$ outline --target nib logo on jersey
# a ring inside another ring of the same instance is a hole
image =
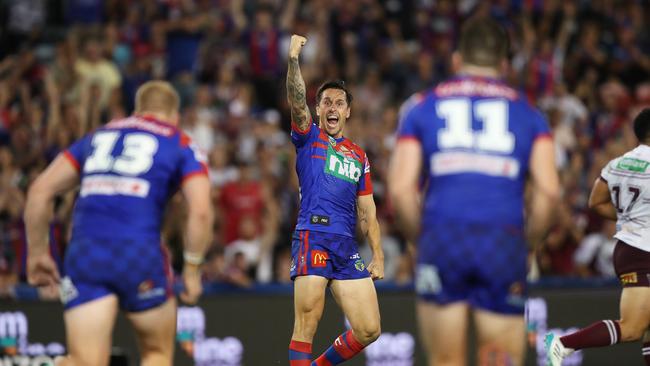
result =
[[[205,337],[205,329],[206,323],[204,310],[199,307],[179,307],[177,314],[177,335],[176,337],[181,349],[193,359],[196,366],[241,366],[243,354],[243,345],[240,340],[234,337],[226,337],[222,339]]]
[[[62,344],[53,342],[46,345],[39,343],[29,343],[28,338],[28,320],[25,314],[19,311],[13,312],[0,312],[0,365],[5,366],[50,366],[54,366],[54,357],[61,355],[65,353],[65,349]]]
[[[574,327],[567,329],[548,329],[547,324],[548,313],[546,301],[542,298],[529,298],[526,304],[526,314],[527,336],[529,345],[537,351],[537,362],[539,366],[546,365],[547,359],[544,344],[545,335],[549,332],[561,335],[575,332],[579,329]],[[562,363],[563,366],[575,366],[582,365],[583,360],[583,356],[582,352],[578,351],[565,358]]]
[[[362,173],[362,166],[360,162],[354,159],[347,157],[333,149],[331,145],[330,145],[327,152],[327,156],[325,164],[325,172],[336,177],[352,183],[358,183]]]

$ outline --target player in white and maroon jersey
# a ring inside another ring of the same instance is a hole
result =
[[[547,351],[548,365],[560,366],[564,357],[579,349],[610,346],[622,342],[629,342],[643,339],[642,354],[646,365],[650,365],[650,285],[650,109],[644,109],[634,120],[634,132],[640,144],[632,150],[612,160],[603,168],[600,176],[594,184],[589,200],[589,206],[600,215],[611,220],[616,220],[617,229],[614,238],[618,239],[613,256],[614,268],[623,288],[620,303],[620,320],[602,320],[571,334],[562,337],[551,333],[547,334],[545,344]]]

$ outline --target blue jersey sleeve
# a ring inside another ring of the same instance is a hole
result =
[[[534,108],[531,114],[531,119],[533,128],[533,132],[534,140],[538,138],[542,138],[551,137],[550,129],[547,122],[542,113],[535,109]]]
[[[318,138],[319,133],[319,129],[311,122],[306,130],[300,130],[292,121],[291,126],[291,139],[293,144],[298,148],[304,146],[308,141],[313,140]]]
[[[422,136],[421,136],[417,118],[417,110],[416,106],[422,101],[423,97],[421,94],[415,94],[404,103],[400,109],[400,117],[397,132],[397,139],[414,139],[421,141]]]
[[[358,185],[357,194],[359,196],[371,194],[373,193],[373,190],[370,169],[370,164],[367,156],[364,156],[363,170],[363,174]]]
[[[84,164],[86,159],[86,155],[88,150],[87,146],[91,135],[86,135],[80,139],[75,142],[65,150],[62,153],[67,159],[79,172]]]
[[[179,171],[180,170],[181,181],[184,181],[189,178],[196,175],[208,175],[207,162],[206,154],[202,151],[193,143],[187,137],[183,137],[181,143],[181,155]]]

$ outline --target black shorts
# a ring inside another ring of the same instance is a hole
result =
[[[650,287],[650,253],[627,244],[619,240],[616,245],[613,255],[614,268],[619,279],[623,287]]]

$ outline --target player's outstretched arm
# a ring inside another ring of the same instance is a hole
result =
[[[530,170],[532,187],[528,210],[529,216],[527,223],[527,234],[529,243],[535,249],[540,245],[549,228],[553,224],[554,210],[559,200],[560,191],[559,178],[555,164],[555,151],[552,138],[540,138],[535,141],[532,150],[530,160]]]
[[[205,254],[212,240],[213,226],[213,214],[210,196],[210,183],[208,177],[204,175],[195,175],[184,182],[182,188],[182,192],[187,202],[188,212],[186,234],[184,248],[184,259],[183,274],[184,290],[180,296],[181,300],[189,304],[193,304],[197,302],[202,292],[201,275],[201,266]]]
[[[421,145],[417,140],[411,139],[403,139],[398,141],[392,156],[388,173],[388,181],[389,193],[392,199],[396,212],[396,216],[402,232],[410,242],[414,242],[419,232],[420,216],[420,209],[418,185],[422,161],[421,153]]]
[[[384,276],[384,256],[381,244],[381,236],[379,224],[376,215],[376,206],[372,194],[358,196],[357,201],[357,218],[362,231],[366,235],[373,254],[372,262],[367,266],[373,280],[382,279]]]
[[[588,204],[589,208],[604,218],[612,220],[617,220],[617,212],[616,208],[612,202],[610,192],[607,183],[599,177],[594,183],[589,199]]]
[[[53,216],[53,203],[56,196],[76,186],[80,176],[75,168],[61,153],[36,179],[29,189],[24,215],[28,246],[27,273],[28,281],[31,285],[40,286],[52,286],[57,284],[59,280],[59,275],[56,265],[49,255],[49,226]]]
[[[307,130],[311,121],[309,109],[306,100],[306,87],[300,71],[299,62],[299,55],[303,46],[307,43],[307,38],[295,34],[291,36],[289,52],[288,67],[286,84],[287,92],[287,97],[291,112],[292,123],[294,123],[298,129],[302,131]]]

